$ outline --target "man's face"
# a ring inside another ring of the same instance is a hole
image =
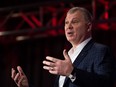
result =
[[[79,43],[79,41],[83,41],[90,33],[88,31],[90,30],[90,26],[92,26],[86,22],[88,21],[86,21],[84,16],[82,12],[78,11],[74,13],[68,13],[65,20],[65,34],[68,41],[72,43]]]

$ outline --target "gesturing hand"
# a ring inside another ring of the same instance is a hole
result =
[[[28,80],[21,67],[19,66],[17,67],[18,73],[16,73],[16,72],[12,67],[11,74],[11,78],[14,80],[18,87],[29,87],[29,85]]]
[[[47,70],[52,74],[55,74],[60,75],[69,76],[73,69],[73,66],[69,56],[67,52],[66,51],[65,49],[63,52],[63,55],[65,59],[63,60],[58,59],[53,57],[47,56],[45,61],[43,61],[43,64],[46,64],[42,67]]]

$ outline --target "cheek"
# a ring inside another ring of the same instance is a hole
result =
[[[78,35],[82,32],[82,27],[78,26],[77,25],[74,29],[75,34]]]
[[[64,26],[64,31],[66,31],[66,26]]]
[[[83,25],[81,25],[78,27],[81,33],[82,32],[86,32],[88,27],[88,25],[87,27],[84,23]]]
[[[85,28],[81,26],[81,27],[76,28],[75,31],[76,32],[75,35],[77,36],[81,36],[86,33],[86,32]]]

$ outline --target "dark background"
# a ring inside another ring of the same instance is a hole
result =
[[[0,87],[16,87],[15,83],[14,82],[11,78],[11,69],[12,67],[16,69],[16,68],[19,64],[23,69],[28,78],[30,83],[34,85],[36,87],[53,87],[55,76],[50,74],[49,75],[49,71],[43,70],[43,66],[42,62],[45,58],[47,55],[59,58],[59,59],[63,59],[63,58],[62,52],[65,47],[68,50],[71,46],[67,41],[65,37],[63,28],[64,24],[64,17],[61,15],[65,15],[64,13],[70,8],[74,6],[80,6],[84,7],[90,11],[93,15],[94,16],[93,29],[93,38],[96,42],[107,45],[111,48],[113,52],[115,57],[116,57],[116,10],[115,12],[116,4],[116,0],[63,0],[33,0],[1,0],[0,3]],[[39,26],[39,23],[34,21],[33,17],[41,23]],[[16,39],[22,35],[22,39],[18,40]],[[62,22],[59,22],[61,18],[62,18]],[[23,13],[23,15],[20,14]]]

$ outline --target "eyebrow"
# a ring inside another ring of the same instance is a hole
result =
[[[80,19],[76,17],[71,20],[78,20]],[[67,19],[64,20],[67,21]]]

